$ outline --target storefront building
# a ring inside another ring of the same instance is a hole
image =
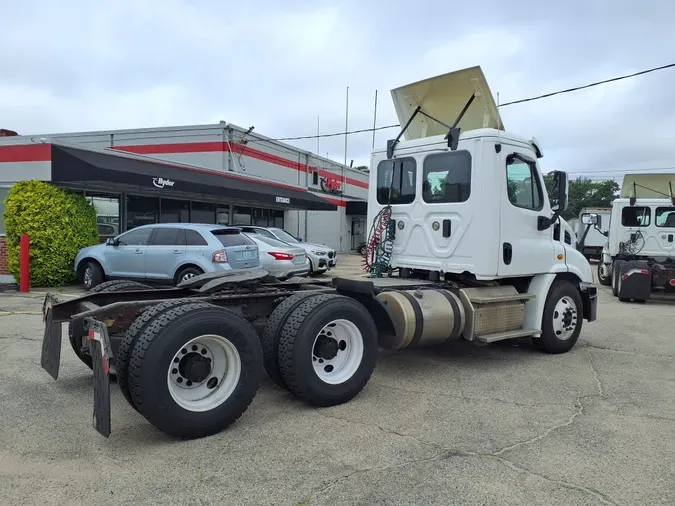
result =
[[[325,244],[339,251],[349,251],[365,238],[365,224],[368,174],[228,124],[66,134],[0,137],[0,275],[7,274],[2,201],[16,181],[36,179],[46,181],[84,194],[95,205],[101,240],[143,224],[169,222],[217,223],[228,225],[276,226],[308,241]]]

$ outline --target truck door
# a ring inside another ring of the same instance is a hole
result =
[[[501,199],[499,263],[498,272],[499,276],[518,276],[549,272],[556,261],[556,254],[553,239],[553,227],[538,231],[538,220],[540,216],[550,218],[552,214],[545,192],[545,186],[535,161],[527,151],[515,149],[511,146],[504,145],[502,160],[505,177]]]

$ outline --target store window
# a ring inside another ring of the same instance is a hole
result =
[[[102,194],[98,195],[87,192],[86,198],[94,207],[96,212],[98,232],[100,236],[116,236],[121,232],[120,227],[120,200],[118,196],[111,196]]]
[[[159,198],[130,195],[127,198],[127,216],[126,221],[128,230],[142,225],[153,224],[159,222]]]
[[[245,207],[234,206],[233,208],[232,225],[236,226],[239,225],[252,225],[252,212],[251,208]]]
[[[199,202],[191,202],[190,223],[195,223],[216,224],[216,205],[211,203]]]
[[[160,223],[185,223],[190,221],[190,202],[188,201],[161,198],[161,212]]]
[[[284,210],[270,210],[270,226],[275,227],[282,229],[284,228]]]
[[[253,209],[253,225],[257,226],[266,227],[268,226],[269,210],[265,209]]]
[[[230,221],[230,211],[229,206],[218,206],[216,210],[216,224],[223,225],[229,225]]]

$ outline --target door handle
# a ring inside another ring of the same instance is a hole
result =
[[[176,249],[177,250],[173,250],[173,254],[180,254],[181,252],[180,250]]]
[[[143,251],[140,249],[135,249],[135,254],[142,254]]]

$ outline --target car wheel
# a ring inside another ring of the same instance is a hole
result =
[[[359,247],[358,250],[357,249],[359,255],[364,256],[365,256],[366,252],[366,245],[364,244]]]
[[[175,278],[176,285],[189,280],[204,273],[205,272],[196,267],[188,267],[179,271]]]
[[[86,291],[90,290],[104,281],[105,276],[102,268],[98,262],[93,261],[89,261],[85,266],[82,276],[82,282]]]

